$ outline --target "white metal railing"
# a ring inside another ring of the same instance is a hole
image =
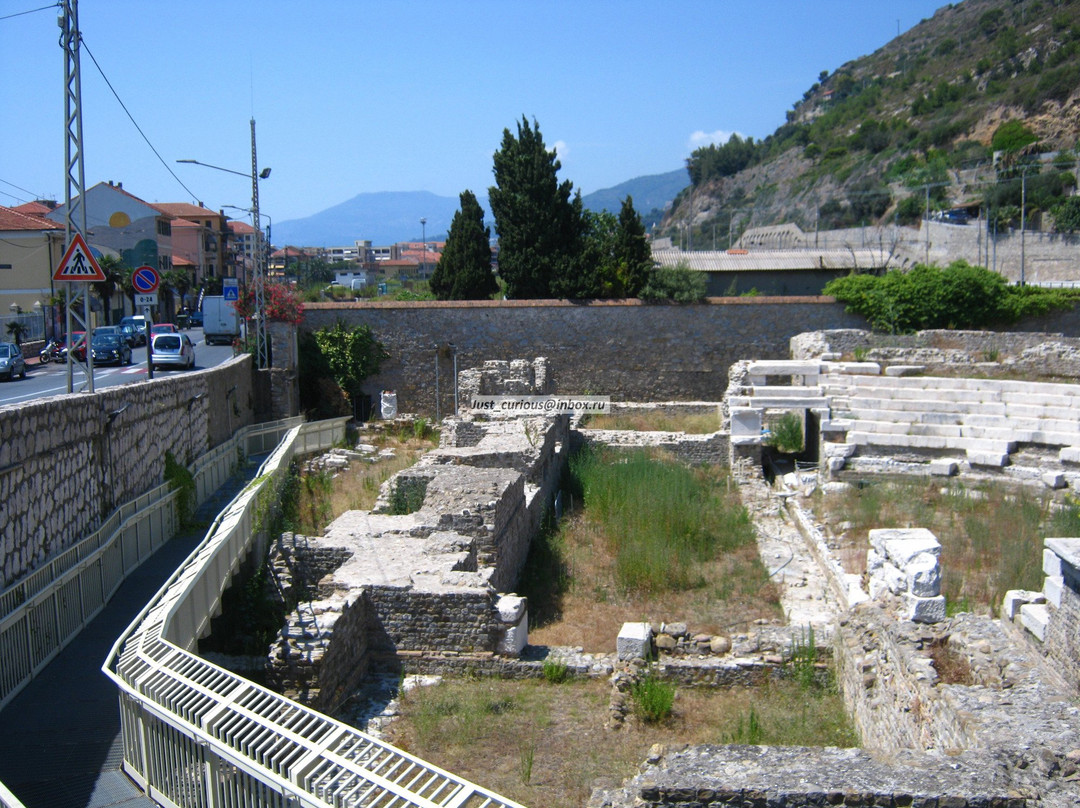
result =
[[[326,434],[317,435],[314,426],[294,428],[259,470],[258,477],[220,514],[200,544],[117,641],[102,669],[119,687],[125,771],[160,804],[185,808],[230,808],[250,805],[315,808],[357,806],[436,808],[492,808],[517,805],[467,781],[208,662],[192,653],[200,636],[208,632],[210,616],[220,608],[220,598],[248,549],[256,542],[261,510],[274,500],[293,453],[327,444]]]
[[[0,709],[4,706],[36,675],[102,610],[126,576],[175,534],[178,522],[175,506],[176,494],[166,482],[115,509],[98,529],[0,593]],[[233,473],[242,457],[266,453],[266,446],[276,444],[284,433],[303,422],[300,418],[244,427],[228,440],[201,456],[192,466],[197,504],[205,501]],[[346,418],[310,424],[310,441],[327,440],[326,434],[341,434]]]
[[[0,808],[26,808],[21,801],[20,801],[0,782]]]

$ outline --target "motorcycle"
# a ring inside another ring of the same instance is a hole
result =
[[[51,362],[61,362],[66,360],[66,349],[53,338],[46,345],[39,355],[40,362],[44,364]]]

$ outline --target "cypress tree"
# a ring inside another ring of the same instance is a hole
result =
[[[439,300],[489,299],[498,287],[491,265],[490,229],[484,225],[484,212],[471,190],[460,193],[460,208],[454,215],[443,252],[430,281],[431,290]]]

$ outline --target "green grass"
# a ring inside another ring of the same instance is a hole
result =
[[[653,592],[703,586],[706,582],[701,576],[697,566],[723,552],[754,541],[754,532],[748,512],[716,494],[715,483],[706,473],[675,462],[662,461],[642,451],[617,456],[607,452],[582,451],[570,459],[570,475],[583,498],[588,514],[604,526],[603,531],[613,544],[617,583],[626,591]]]

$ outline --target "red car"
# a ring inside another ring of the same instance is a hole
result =
[[[175,324],[169,323],[159,323],[151,325],[151,339],[155,334],[170,333],[179,333],[179,329]]]

